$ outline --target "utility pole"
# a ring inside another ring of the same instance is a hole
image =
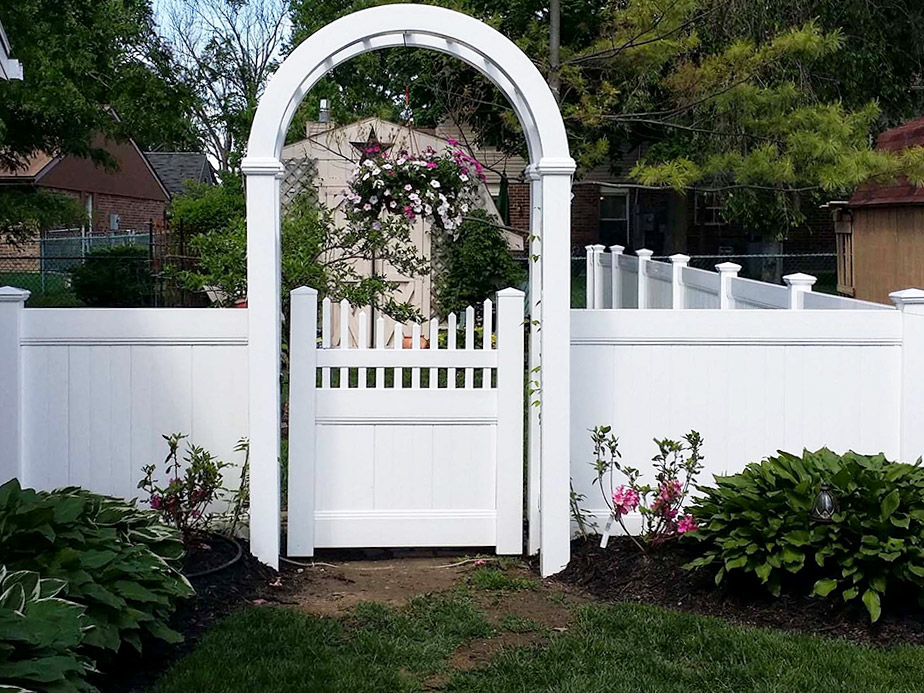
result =
[[[549,66],[548,83],[556,101],[560,103],[560,50],[561,28],[561,7],[560,0],[550,0],[549,17],[550,24],[549,47]]]

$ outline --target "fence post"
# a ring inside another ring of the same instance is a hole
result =
[[[890,298],[902,314],[902,356],[899,461],[912,463],[924,453],[924,429],[920,421],[921,413],[924,409],[924,289],[907,289],[891,293]]]
[[[586,261],[585,298],[585,309],[591,309],[595,306],[593,304],[594,298],[594,276],[595,272],[594,261],[594,245],[585,245]]]
[[[622,290],[621,269],[619,263],[624,250],[624,246],[618,245],[610,245],[611,259],[611,306],[614,310],[622,308]]]
[[[524,293],[516,289],[508,288],[497,292],[497,385],[496,482],[496,551],[500,554],[521,554],[523,535],[523,417],[524,395]]]
[[[730,262],[726,262],[715,265],[715,269],[720,273],[720,281],[719,296],[720,310],[735,309],[735,302],[731,295],[731,280],[736,277],[738,273],[741,269],[741,265]]]
[[[690,256],[678,253],[670,256],[672,264],[672,309],[677,310],[685,308],[685,292],[683,282],[683,268],[687,266],[690,260]]]
[[[604,308],[603,295],[603,255],[605,250],[605,246],[601,244],[592,245],[593,251],[594,279],[594,299],[593,308],[598,309]]]
[[[648,285],[646,268],[649,261],[653,254],[653,250],[641,249],[635,252],[638,258],[638,288],[637,292],[639,309],[648,309]]]
[[[789,286],[790,296],[790,303],[789,308],[793,310],[801,310],[804,306],[804,294],[812,291],[812,287],[817,280],[814,276],[803,273],[794,273],[783,277],[784,282]]]
[[[23,460],[23,425],[22,406],[23,384],[21,335],[24,303],[31,296],[29,291],[7,286],[0,288],[0,441],[4,441],[0,448],[0,485],[13,478],[23,480],[24,475]]]
[[[314,530],[316,443],[315,404],[317,349],[317,311],[318,293],[314,288],[301,287],[291,291],[290,330],[289,352],[290,356],[289,409],[290,415],[288,461],[288,515],[287,552],[288,556],[314,556]]]

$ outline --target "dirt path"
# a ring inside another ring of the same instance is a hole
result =
[[[447,668],[425,683],[424,690],[440,690],[453,670],[466,670],[484,664],[503,648],[545,642],[553,633],[566,631],[573,625],[574,607],[589,601],[575,590],[553,580],[540,580],[522,560],[506,558],[485,559],[468,556],[439,556],[417,553],[408,556],[379,558],[349,557],[318,557],[313,566],[303,568],[287,603],[315,615],[336,617],[346,615],[360,602],[376,602],[401,608],[417,595],[463,590],[470,596],[494,629],[491,637],[469,641],[454,651]],[[493,579],[486,582],[482,579],[487,576]]]

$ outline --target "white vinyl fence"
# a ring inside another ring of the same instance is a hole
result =
[[[890,306],[838,296],[811,292],[816,279],[810,275],[799,273],[784,276],[787,287],[738,277],[741,266],[731,262],[716,264],[716,272],[689,267],[689,256],[678,254],[671,256],[670,263],[653,261],[651,250],[638,250],[635,256],[625,255],[623,246],[611,246],[608,253],[602,244],[586,247],[587,276],[585,308],[593,309],[616,308],[674,309],[749,309],[866,310],[892,310]]]
[[[17,476],[24,485],[45,489],[75,484],[97,492],[130,498],[137,496],[142,465],[163,461],[167,449],[162,434],[187,433],[192,441],[224,460],[240,461],[233,451],[238,440],[248,435],[247,374],[247,310],[221,309],[23,309],[21,292],[0,291],[0,483]]]
[[[358,316],[358,348],[352,348],[347,329],[350,307],[345,301],[339,305],[341,334],[338,340],[332,333],[332,307],[329,299],[323,300],[320,347],[317,338],[317,291],[302,287],[291,295],[288,554],[309,557],[318,547],[495,546],[500,554],[522,552],[524,358],[523,293],[511,288],[498,293],[497,333],[493,328],[492,301],[485,301],[482,337],[476,340],[474,309],[465,311],[464,339],[457,343],[457,317],[450,315],[442,347],[438,320],[409,327],[396,323],[392,340],[388,340],[383,317],[370,326],[364,311]],[[374,329],[374,347],[367,349],[369,330]]]
[[[575,490],[586,495],[585,505],[602,525],[607,511],[591,470],[592,448],[588,429],[609,424],[619,438],[623,461],[648,473],[656,450],[652,438],[679,438],[692,428],[704,436],[705,469],[700,482],[709,483],[713,474],[732,473],[781,449],[796,453],[825,446],[840,452],[885,453],[891,458],[914,462],[924,451],[924,292],[915,289],[892,294],[897,308],[811,292],[812,276],[789,275],[787,288],[735,277],[737,266],[720,264],[716,273],[687,268],[684,256],[674,256],[672,263],[652,262],[648,250],[627,258],[619,246],[607,253],[598,245],[589,251],[588,310],[571,311],[572,425],[571,462]],[[637,295],[645,307],[679,310],[637,310]]]

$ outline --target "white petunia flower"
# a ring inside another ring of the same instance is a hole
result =
[[[437,189],[441,187],[439,181],[434,179],[430,181],[430,186],[436,189]]]

